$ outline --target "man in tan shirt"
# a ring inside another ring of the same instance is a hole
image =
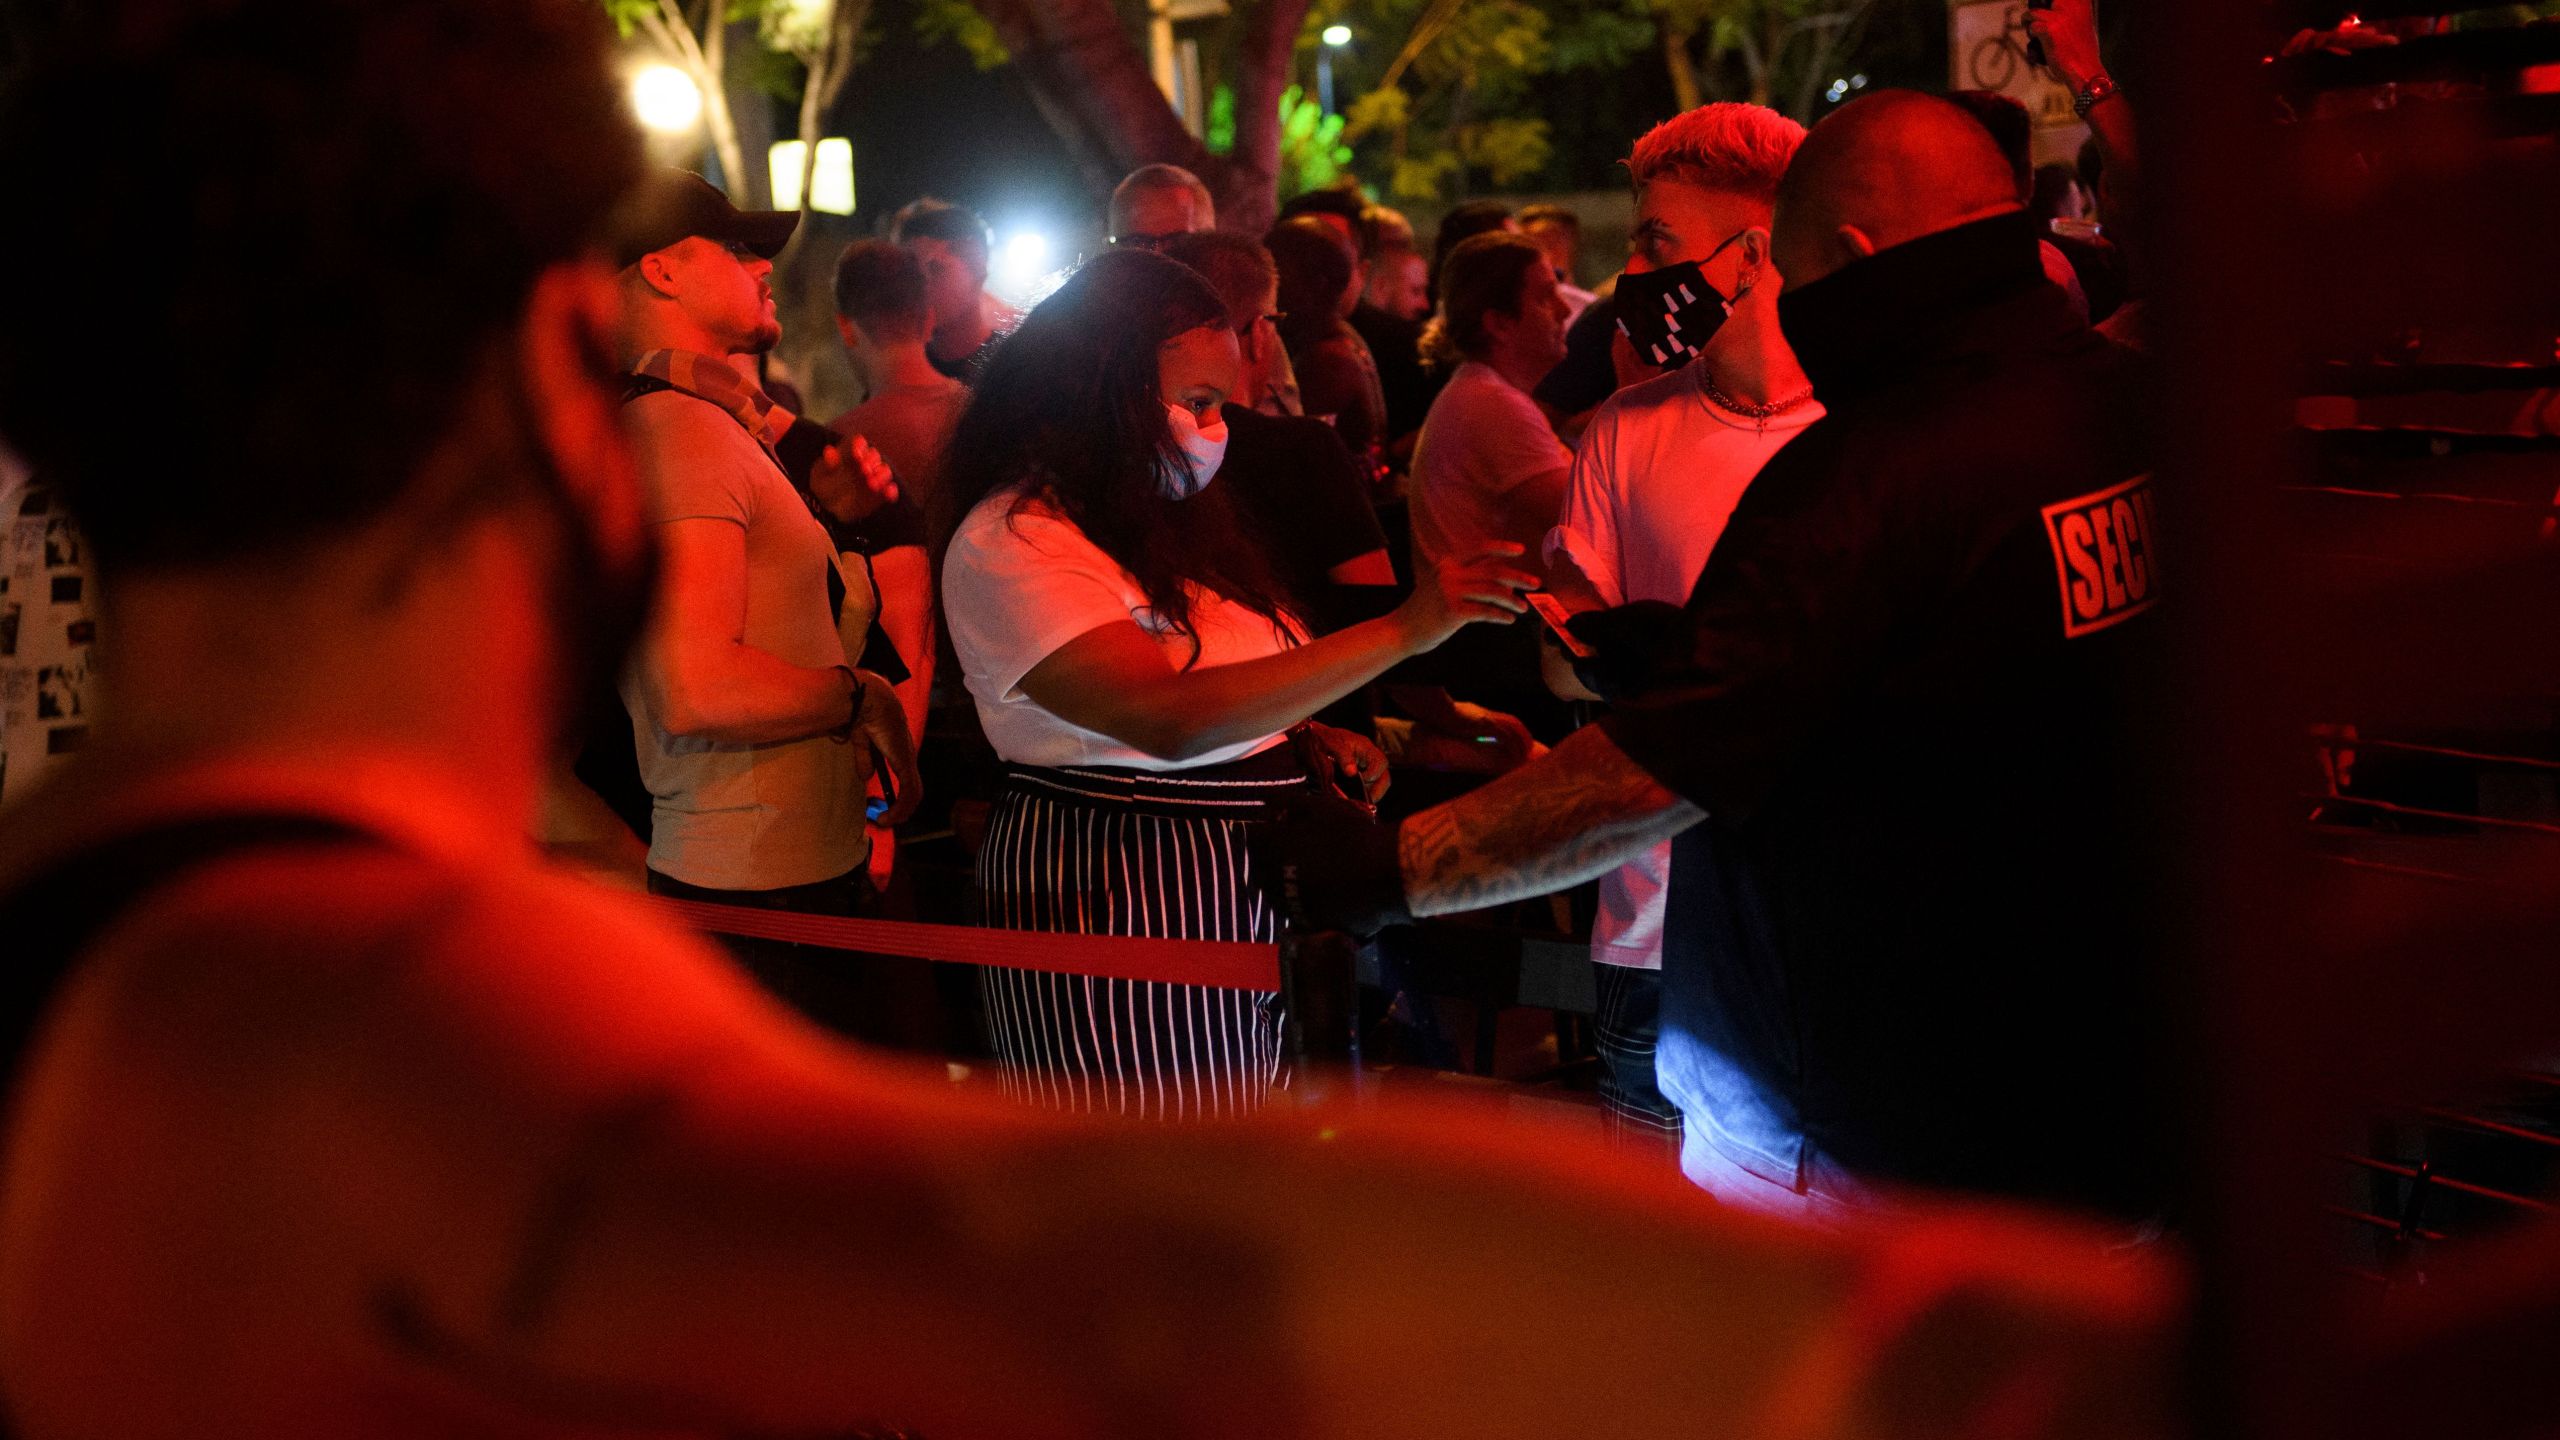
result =
[[[877,604],[865,575],[845,572],[812,503],[794,487],[773,451],[791,421],[740,368],[778,340],[769,265],[797,218],[786,213],[740,213],[699,177],[679,173],[652,177],[666,213],[626,245],[621,284],[626,345],[636,351],[634,395],[624,406],[665,571],[657,615],[623,684],[645,780],[654,798],[649,880],[655,892],[853,914],[866,892],[865,788],[875,750],[899,767],[900,813],[915,803],[911,735],[887,680],[849,667],[844,634],[862,635]],[[811,490],[846,522],[877,506],[885,468],[859,469],[868,449],[848,440]]]

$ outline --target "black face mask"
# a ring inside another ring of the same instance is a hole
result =
[[[1620,275],[1614,295],[1620,330],[1627,336],[1639,359],[1661,368],[1678,369],[1696,356],[1720,329],[1746,291],[1727,297],[1704,280],[1703,267],[1743,237],[1739,231],[1717,246],[1704,261],[1686,261],[1659,269]]]

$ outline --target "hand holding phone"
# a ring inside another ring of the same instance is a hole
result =
[[[1587,658],[1593,653],[1590,647],[1575,637],[1568,627],[1572,615],[1552,593],[1540,590],[1526,593],[1524,597],[1568,655],[1578,659]]]

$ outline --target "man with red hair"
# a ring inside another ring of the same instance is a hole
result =
[[[1622,326],[1663,350],[1665,372],[1621,390],[1595,412],[1579,443],[1560,519],[1545,541],[1551,589],[1573,611],[1686,599],[1744,488],[1771,456],[1823,413],[1776,323],[1780,278],[1769,253],[1777,190],[1805,129],[1774,110],[1743,103],[1713,103],[1658,125],[1638,140],[1627,163],[1636,187],[1635,249],[1616,293]],[[1599,978],[1598,1046],[1603,1063],[1602,1094],[1618,1134],[1679,1145],[1681,1115],[1657,1088],[1653,1063],[1661,999],[1662,934],[1672,846],[1666,841],[1602,879],[1591,944]],[[1596,699],[1575,682],[1550,648],[1550,684],[1569,699]]]

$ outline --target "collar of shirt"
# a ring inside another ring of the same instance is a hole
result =
[[[1821,401],[1829,407],[1876,389],[1933,373],[1937,364],[1965,354],[2014,352],[2065,337],[2071,330],[2066,299],[2044,276],[2031,216],[2009,211],[1888,248],[1802,287],[1790,286],[1777,300],[1781,329]]]
[[[654,379],[722,409],[770,451],[798,420],[795,414],[779,404],[726,360],[694,352],[661,348],[643,355],[633,369],[635,374]]]

